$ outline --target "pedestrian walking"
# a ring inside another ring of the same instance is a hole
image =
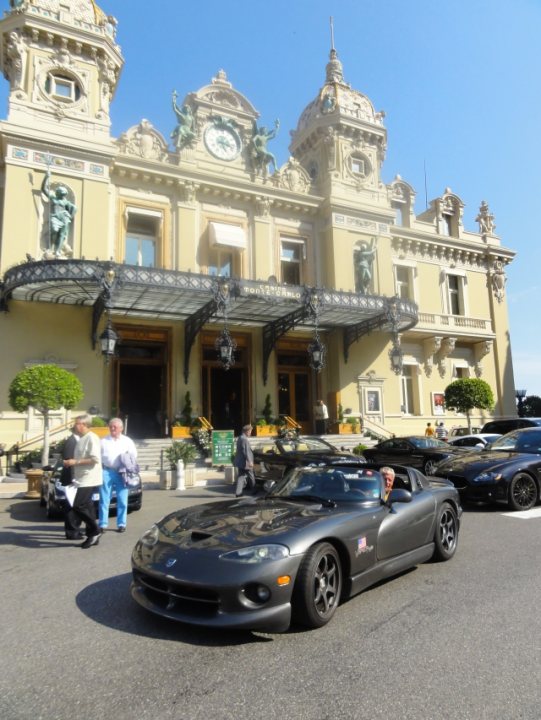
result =
[[[444,424],[443,420],[437,425],[435,433],[438,439],[443,441],[447,441],[448,437],[448,432],[444,425]]]
[[[236,451],[234,464],[238,472],[236,490],[236,497],[241,496],[246,485],[253,493],[256,489],[255,478],[253,469],[254,465],[254,455],[249,441],[249,437],[252,432],[252,424],[247,424],[243,426],[241,435],[237,438]]]
[[[99,489],[102,483],[102,473],[100,439],[90,430],[92,419],[90,415],[85,414],[75,418],[74,431],[80,438],[77,443],[74,450],[74,457],[63,461],[64,467],[70,467],[74,469],[74,478],[72,484],[76,489],[72,505],[72,513],[86,524],[86,539],[79,547],[86,549],[99,543],[100,531],[96,518],[93,496]]]
[[[136,466],[137,450],[132,440],[127,436],[123,434],[123,421],[119,418],[112,418],[109,422],[109,435],[103,438],[101,445],[103,472],[103,482],[100,488],[99,511],[99,524],[102,532],[107,529],[109,520],[109,508],[113,489],[116,493],[117,509],[116,520],[117,532],[125,532],[127,524],[128,488],[124,474],[121,472],[127,464],[131,464],[132,468]]]

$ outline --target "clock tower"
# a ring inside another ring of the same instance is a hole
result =
[[[116,39],[116,19],[107,15],[91,0],[12,0],[10,10],[3,21],[0,39],[0,66],[10,85],[7,122],[21,134],[38,141],[47,139],[47,143],[72,141],[110,144],[110,103],[115,92],[123,61]]]
[[[289,148],[292,155],[308,172],[320,194],[339,199],[346,204],[364,202],[378,205],[383,194],[380,172],[385,153],[387,134],[383,124],[384,113],[375,111],[373,104],[366,96],[355,90],[344,80],[343,69],[336,51],[332,46],[326,70],[325,82],[316,97],[305,109],[300,117]]]

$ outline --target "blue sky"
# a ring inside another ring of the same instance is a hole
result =
[[[346,81],[371,98],[377,110],[385,109],[388,134],[388,150],[382,177],[388,183],[398,173],[417,190],[417,213],[425,209],[425,163],[429,201],[449,187],[465,202],[464,228],[477,231],[475,220],[481,200],[488,200],[502,244],[517,251],[517,257],[508,270],[507,290],[516,386],[541,396],[541,322],[539,318],[541,251],[538,223],[541,157],[541,52],[541,0],[455,0],[445,3],[434,0],[278,0],[268,3],[171,0],[101,0],[100,7],[118,19],[118,40],[126,61],[112,107],[113,133],[117,136],[145,117],[168,138],[176,122],[171,107],[171,91],[176,88],[180,97],[207,84],[222,67],[233,85],[253,103],[267,126],[279,117],[282,129],[271,147],[281,165],[288,157],[289,130],[295,128],[299,115],[323,83],[330,44],[329,15],[334,17],[335,45],[342,62]]]

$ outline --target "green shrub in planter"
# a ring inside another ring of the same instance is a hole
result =
[[[95,415],[92,419],[91,426],[94,427],[107,427],[108,425],[107,421],[101,417]]]
[[[175,470],[179,460],[182,460],[186,466],[186,464],[195,462],[198,458],[199,454],[195,446],[191,442],[175,441],[170,447],[166,449],[165,454],[171,469]]]
[[[359,444],[353,448],[352,452],[356,455],[363,455],[363,451],[369,447],[363,444]]]

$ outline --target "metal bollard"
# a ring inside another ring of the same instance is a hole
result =
[[[185,490],[185,480],[184,463],[182,459],[177,461],[176,468],[176,490],[181,490],[179,491]]]

